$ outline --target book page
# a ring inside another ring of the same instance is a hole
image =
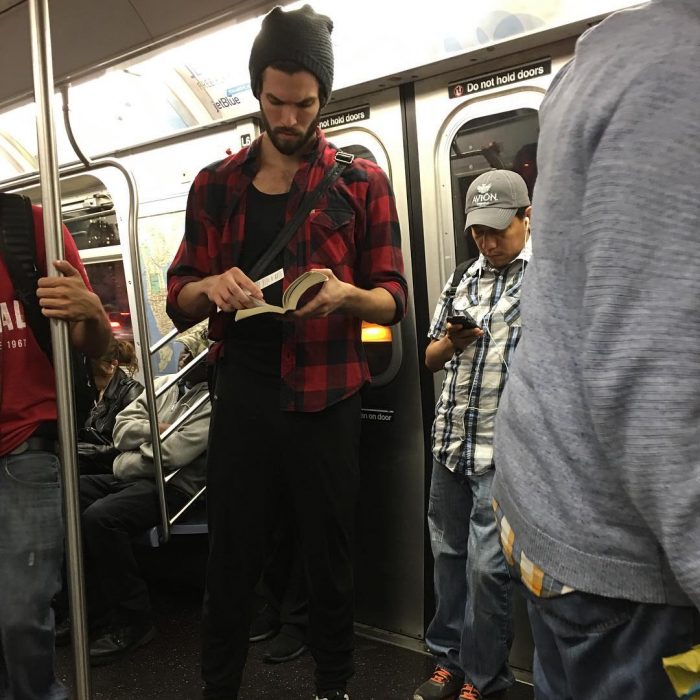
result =
[[[269,304],[262,302],[258,302],[260,304],[250,308],[238,310],[235,317],[236,322],[252,316],[264,313],[271,313],[284,314],[286,310],[282,307]]]
[[[321,284],[328,280],[328,277],[324,274],[315,270],[311,270],[304,273],[291,283],[283,295],[282,304],[286,310],[295,310],[300,299],[309,289],[316,285]]]
[[[306,292],[316,285],[324,283],[329,278],[324,274],[315,270],[311,270],[304,273],[294,280],[284,292],[282,301],[283,307],[272,305],[256,299],[251,300],[257,305],[251,308],[238,310],[236,313],[235,322],[252,316],[264,313],[271,313],[284,314],[288,311],[292,311],[296,309],[299,301]]]

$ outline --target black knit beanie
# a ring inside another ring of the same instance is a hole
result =
[[[253,43],[249,63],[251,86],[255,97],[259,99],[259,92],[261,77],[265,68],[276,61],[293,61],[314,75],[318,80],[327,102],[332,89],[334,66],[333,50],[330,36],[333,28],[333,22],[329,17],[316,13],[308,4],[299,9],[286,12],[280,7],[276,7],[265,16],[261,29]]]

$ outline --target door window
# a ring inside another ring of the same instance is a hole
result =
[[[76,242],[78,249],[83,250],[119,245],[120,241],[115,212],[111,197],[105,192],[94,192],[86,196],[81,196],[77,198],[67,198],[62,200],[62,214],[64,223]]]
[[[123,263],[119,260],[106,262],[93,262],[85,261],[86,270],[93,290],[100,299],[109,318],[113,334],[115,338],[133,343],[133,332]]]
[[[521,175],[526,183],[531,197],[537,174],[536,154],[539,129],[537,110],[527,108],[512,110],[467,121],[459,130],[452,142],[450,152],[450,167],[452,187],[452,198],[456,259],[457,263],[479,255],[472,237],[464,234],[466,193],[473,180],[484,172],[492,168],[513,170]]]

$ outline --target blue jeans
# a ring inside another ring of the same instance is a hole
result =
[[[0,638],[2,653],[0,660],[0,697],[4,700],[66,700],[67,694],[54,677],[54,619],[50,601],[60,588],[63,550],[63,521],[58,457],[46,452],[27,451],[21,454],[0,457]]]
[[[434,584],[436,599],[436,613],[426,632],[426,644],[435,655],[439,665],[471,682],[483,693],[492,693],[513,685],[514,677],[508,665],[508,656],[512,640],[511,581],[501,547],[492,503],[491,488],[494,470],[478,475],[464,476],[456,474],[436,462],[433,468],[428,514],[428,519],[434,562]]]
[[[693,608],[645,604],[576,592],[550,599],[539,599],[526,592],[530,619],[535,643],[534,676],[536,700],[678,700],[662,665],[661,658],[684,652],[700,642],[700,614]]]

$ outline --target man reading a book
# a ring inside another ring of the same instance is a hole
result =
[[[309,645],[316,662],[316,697],[320,700],[348,700],[347,683],[353,672],[353,529],[359,470],[360,390],[370,377],[361,342],[361,320],[388,325],[399,322],[406,311],[407,297],[395,200],[386,176],[374,163],[356,158],[324,191],[275,260],[258,274],[248,275],[295,213],[306,195],[315,191],[335,162],[336,151],[318,127],[319,113],[330,96],[333,76],[332,21],[307,5],[288,13],[277,7],[266,16],[253,45],[249,62],[252,89],[260,104],[265,131],[257,140],[231,157],[202,169],[189,194],[184,239],[168,274],[168,313],[181,330],[209,315],[211,337],[218,341],[207,477],[210,544],[203,622],[203,698],[237,699],[247,653],[252,593],[264,563],[267,534],[273,530],[282,499],[290,499],[297,521],[309,598]],[[282,307],[282,295],[292,282],[311,269],[326,276],[288,313],[260,313],[234,323],[234,312],[266,303]]]

